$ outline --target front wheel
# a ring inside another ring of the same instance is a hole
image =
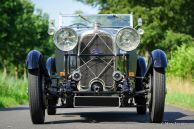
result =
[[[147,108],[146,104],[146,100],[145,95],[137,95],[139,96],[135,96],[136,108],[137,114],[143,115],[146,114]],[[146,69],[146,65],[145,60],[143,57],[139,57],[137,61],[137,67],[136,76],[141,77],[143,77],[145,73]],[[140,91],[145,89],[143,83],[143,79],[141,78],[136,78],[135,81],[135,89],[136,91]]]
[[[69,95],[71,96],[67,96],[66,99],[66,107],[69,108],[73,108],[73,100],[74,102],[73,96]]]
[[[163,68],[153,68],[153,75],[152,73],[150,81],[151,85],[151,97],[149,105],[149,112],[150,118],[150,122],[154,123],[158,123],[162,122],[163,118],[164,111],[165,99],[165,90],[166,86],[165,77],[165,69]]]
[[[38,70],[32,70],[28,72],[28,85],[29,101],[30,111],[31,117],[33,124],[43,124],[45,119],[45,110],[43,102],[43,92],[42,85],[43,85],[42,81],[42,77]]]
[[[48,106],[47,110],[47,114],[50,115],[55,115],[56,113],[56,107],[49,106],[51,107]],[[55,104],[54,106],[56,106]]]
[[[136,109],[137,113],[137,114],[141,115],[145,115],[146,114],[146,110],[147,110],[146,104],[142,105],[137,105]]]
[[[58,101],[58,98],[51,98],[49,99],[48,100],[47,114],[49,115],[55,115],[56,113],[56,105]]]

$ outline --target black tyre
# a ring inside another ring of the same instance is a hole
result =
[[[49,106],[47,109],[47,114],[50,115],[55,115],[56,113],[56,108],[54,107]]]
[[[48,115],[55,115],[56,113],[56,105],[58,101],[58,99],[56,98],[50,98],[52,99],[48,99],[48,103],[47,112]]]
[[[137,105],[136,109],[137,113],[137,114],[144,115],[145,115],[147,111],[147,107],[146,104],[142,104],[144,105]]]
[[[164,109],[165,103],[165,90],[166,86],[165,77],[165,69],[163,68],[154,68],[153,71],[153,75],[151,77],[151,97],[149,105],[150,122],[155,123],[161,123],[163,120]]]
[[[146,104],[146,100],[145,95],[139,95],[135,97],[136,107],[137,114],[143,115],[146,114],[147,108]],[[137,61],[137,67],[136,76],[141,77],[143,77],[145,73],[146,67],[145,61],[143,57],[139,57]],[[136,78],[135,83],[135,91],[139,91],[144,90],[144,87],[142,78]]]
[[[35,124],[43,124],[45,119],[45,110],[43,102],[43,98],[42,77],[39,72],[38,70],[32,70],[34,71],[29,71],[28,74],[28,85],[29,101],[29,105],[30,109],[31,119],[34,125]]]
[[[73,108],[73,96],[69,95],[71,96],[67,96],[66,101],[66,107],[69,108]]]

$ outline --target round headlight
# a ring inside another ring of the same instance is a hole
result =
[[[77,34],[73,29],[69,28],[63,28],[59,29],[55,34],[54,39],[55,44],[57,48],[63,51],[69,51],[75,48],[78,42],[78,38]]]
[[[116,38],[116,43],[119,48],[125,51],[130,51],[136,49],[140,42],[140,37],[138,33],[135,29],[129,27],[125,27],[118,31]]]

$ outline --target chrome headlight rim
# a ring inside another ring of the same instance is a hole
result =
[[[118,31],[116,35],[115,41],[119,49],[120,48],[122,50],[128,52],[126,51],[130,51],[134,50],[139,46],[140,42],[140,36],[136,29],[135,29],[131,27],[124,27],[119,30]],[[118,41],[119,39],[118,35],[119,37],[120,35],[122,32],[122,31],[127,30],[125,29],[132,30],[135,35],[136,33],[137,39],[135,45],[131,47],[125,48],[121,47],[119,43],[121,42]]]
[[[79,40],[78,36],[75,30],[69,27],[63,27],[59,29],[59,31],[58,29],[54,35],[54,43],[57,48],[62,51],[66,51],[65,52],[73,50],[78,44],[78,40]],[[59,34],[63,31],[65,30],[68,30],[73,32],[73,33],[76,38],[75,39],[75,43],[72,47],[68,49],[64,48],[62,48],[59,46],[57,38],[58,38]]]

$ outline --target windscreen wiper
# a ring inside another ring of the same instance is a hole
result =
[[[125,19],[118,16],[114,14],[113,13],[112,17],[115,18],[128,22],[129,21]]]
[[[78,14],[78,16],[89,23],[91,23],[91,21],[90,21],[86,18],[80,14]]]

